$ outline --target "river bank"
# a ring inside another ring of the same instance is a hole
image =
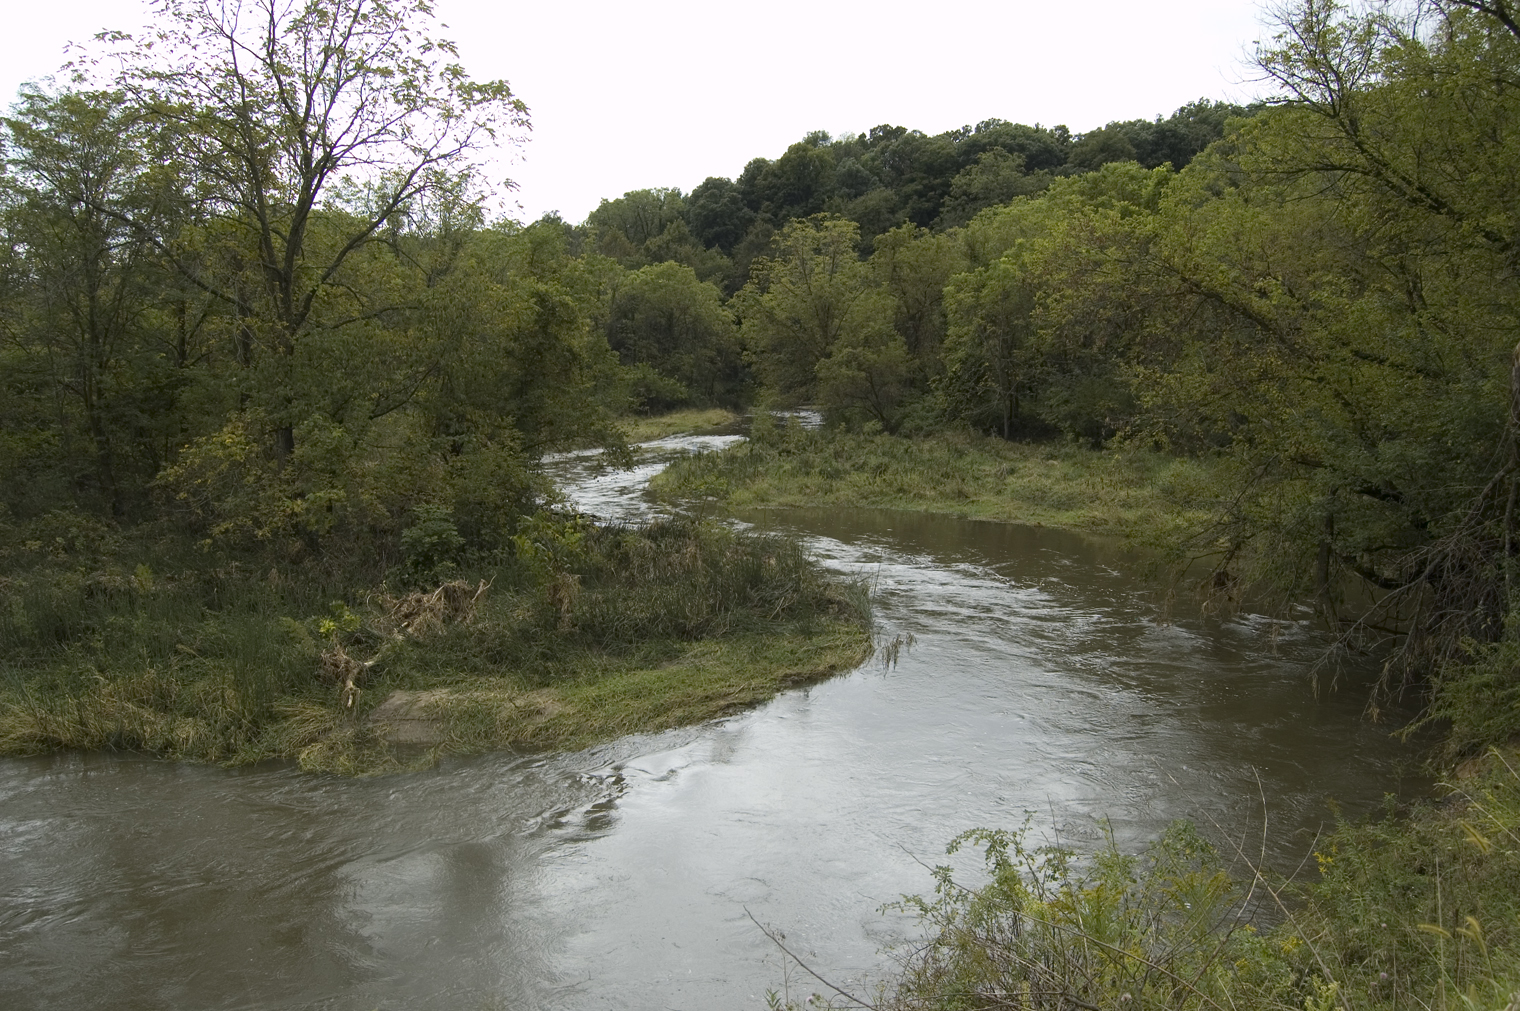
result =
[[[396,569],[387,583],[363,582],[363,573],[256,557],[210,557],[172,539],[145,543],[96,523],[91,536],[24,540],[0,587],[6,605],[0,612],[0,755],[64,749],[140,751],[169,758],[237,765],[273,758],[296,759],[304,769],[363,775],[428,765],[442,755],[510,748],[578,748],[617,736],[699,722],[768,699],[785,688],[854,667],[870,655],[869,604],[863,591],[824,577],[795,542],[682,522],[636,528],[600,527],[583,520],[542,518],[529,525],[515,556],[492,564],[435,566],[431,578]]]
[[[985,863],[980,875],[937,871],[935,895],[905,903],[926,934],[897,972],[851,995],[899,1011],[998,1005],[1011,997],[1055,1006],[1192,1009],[1236,1007],[1327,1010],[1455,1008],[1518,1011],[1520,1004],[1520,753],[1509,740],[1505,718],[1484,711],[1510,697],[1499,691],[1485,703],[1471,684],[1459,704],[1444,702],[1438,685],[1434,715],[1454,725],[1431,767],[1442,782],[1433,799],[1406,806],[1390,796],[1380,817],[1340,817],[1323,833],[1303,840],[1303,867],[1295,874],[1264,862],[1265,853],[1214,825],[1200,834],[1183,822],[1147,847],[1121,847],[1112,836],[1077,851],[1028,843],[1023,833],[989,828],[958,837],[950,851],[981,850]],[[700,509],[823,511],[872,508],[1046,526],[1164,548],[1205,525],[1226,477],[1225,464],[1137,452],[1098,452],[1070,445],[1023,445],[954,435],[915,439],[762,425],[756,440],[676,461],[650,483],[656,497]],[[1248,925],[1261,912],[1271,930]]]
[[[935,869],[936,893],[905,901],[928,935],[906,955],[900,970],[874,992],[872,1006],[890,1011],[1019,1006],[1199,1011],[1244,1008],[1286,1011],[1357,1011],[1447,1008],[1468,1011],[1509,1011],[1520,1006],[1520,834],[1520,755],[1496,749],[1445,787],[1443,802],[1398,813],[1391,798],[1384,818],[1345,822],[1311,844],[1312,868],[1301,881],[1265,867],[1248,840],[1178,822],[1142,851],[1125,851],[1109,836],[1090,853],[1032,844],[1023,830],[974,830],[956,838],[949,851],[981,851],[981,875]]]

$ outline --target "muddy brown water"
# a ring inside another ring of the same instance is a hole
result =
[[[303,774],[283,764],[228,771],[116,754],[65,754],[0,761],[0,1008],[334,1008],[758,1009],[787,972],[749,914],[784,931],[792,948],[843,981],[880,976],[891,964],[882,947],[913,932],[912,922],[877,908],[932,884],[921,862],[942,862],[945,842],[967,827],[1030,824],[1036,837],[1090,846],[1104,817],[1123,846],[1139,845],[1179,816],[1259,844],[1265,812],[1268,860],[1289,868],[1301,859],[1336,799],[1351,814],[1377,806],[1386,792],[1422,788],[1399,774],[1414,757],[1382,727],[1361,721],[1363,671],[1345,670],[1340,691],[1315,696],[1309,672],[1325,643],[1308,625],[1180,613],[1160,622],[1154,591],[1128,572],[1113,551],[1052,531],[875,511],[803,510],[746,516],[751,524],[800,533],[829,568],[873,583],[880,635],[916,639],[890,666],[880,661],[727,720],[568,754],[501,754],[449,760],[428,772],[363,782]],[[635,471],[598,474],[590,454],[558,463],[571,499],[600,514],[634,519],[650,514],[640,488],[670,455],[725,441],[679,437],[655,444]]]

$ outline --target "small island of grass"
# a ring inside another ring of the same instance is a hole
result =
[[[651,481],[651,492],[666,502],[713,501],[730,508],[835,506],[898,509],[1066,529],[1083,534],[1161,545],[1173,544],[1210,521],[1226,466],[1220,461],[1135,450],[1096,450],[1071,442],[1013,442],[966,432],[947,431],[915,438],[832,429],[808,430],[795,423],[777,428],[763,415],[750,439],[724,450],[681,457]]]

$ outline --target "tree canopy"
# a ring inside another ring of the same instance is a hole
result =
[[[503,81],[475,82],[459,67],[453,45],[433,34],[430,5],[359,0],[300,4],[163,1],[153,31],[138,38],[111,32],[76,71],[95,90],[27,91],[5,122],[4,224],[7,234],[4,463],[11,475],[34,475],[36,483],[7,481],[9,505],[24,512],[68,500],[104,504],[115,516],[144,515],[155,500],[178,503],[215,536],[351,536],[392,531],[429,500],[448,506],[485,492],[481,477],[494,473],[499,503],[530,494],[532,461],[554,447],[617,438],[612,424],[627,383],[594,322],[602,302],[601,280],[545,227],[487,226],[479,157],[528,127],[527,109]]]

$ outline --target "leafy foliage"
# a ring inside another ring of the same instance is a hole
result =
[[[1245,925],[1237,886],[1223,870],[1211,847],[1187,824],[1177,823],[1141,857],[1123,855],[1112,841],[1080,866],[1071,850],[1027,847],[1026,833],[975,829],[956,838],[947,849],[952,855],[967,844],[983,850],[987,882],[974,888],[960,883],[949,866],[935,868],[936,896],[908,898],[902,907],[916,913],[929,932],[929,942],[909,955],[886,1007],[954,1009],[1018,1006],[1035,1008],[1114,1007],[1141,1009],[1217,1009],[1232,1006],[1232,992],[1281,975],[1280,957]],[[1268,1006],[1271,994],[1258,991],[1256,1006]]]

